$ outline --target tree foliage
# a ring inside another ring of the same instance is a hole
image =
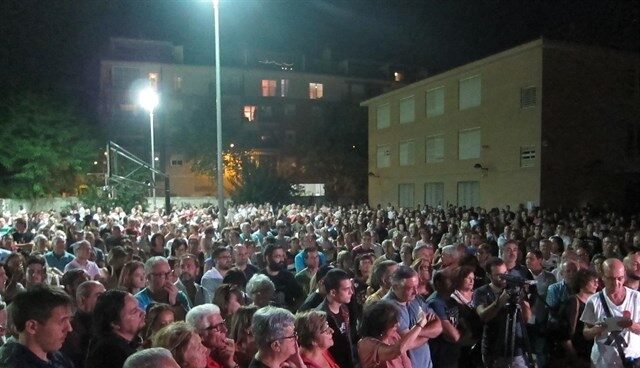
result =
[[[70,194],[74,193],[79,175],[83,175],[98,156],[97,146],[90,140],[91,130],[85,120],[68,104],[41,94],[21,93],[3,99],[0,103],[0,181],[0,195],[8,197],[30,199],[48,196],[55,196],[65,193]]]
[[[247,159],[243,159],[242,164],[235,178],[234,189],[231,195],[232,199],[235,203],[261,203],[266,201],[274,203],[291,203],[296,193],[292,187],[290,181],[285,178],[278,176],[273,169],[265,166],[258,166]]]

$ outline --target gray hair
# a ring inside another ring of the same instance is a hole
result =
[[[410,267],[405,265],[402,265],[396,270],[392,276],[391,281],[392,286],[396,286],[403,285],[405,280],[417,276],[417,272]]]
[[[56,236],[55,234],[53,237],[51,242],[53,246],[54,245],[59,241],[61,240],[65,242],[66,242],[66,235],[65,237],[64,233],[60,233],[56,232]]]
[[[448,246],[444,246],[441,251],[442,255],[447,254],[451,256],[455,259],[459,259],[460,255],[458,248],[456,245],[446,245]]]
[[[275,285],[269,278],[269,277],[263,274],[254,274],[251,278],[247,283],[245,289],[247,293],[250,297],[257,291],[261,291],[269,288],[272,292],[275,292]]]
[[[101,285],[101,283],[97,281],[92,280],[88,280],[83,282],[77,287],[75,296],[78,301],[81,297],[87,297],[91,292],[93,288]]]
[[[127,358],[122,368],[152,368],[163,367],[168,359],[175,363],[175,361],[170,351],[165,348],[155,347],[138,351]]]
[[[295,317],[291,312],[285,309],[271,306],[267,306],[257,310],[252,319],[251,330],[258,348],[264,350],[268,350],[271,343],[284,337],[284,329],[289,326],[293,327],[295,322]]]
[[[159,256],[155,256],[150,258],[145,262],[144,266],[145,274],[147,275],[151,274],[154,267],[158,264],[163,263],[167,263],[168,265],[168,261],[165,257]]]
[[[216,305],[211,303],[207,303],[191,308],[187,314],[185,318],[186,323],[190,326],[198,330],[206,329],[209,325],[207,318],[208,316],[217,314],[221,314],[220,308]]]
[[[33,241],[36,246],[41,242],[45,242],[49,240],[48,239],[45,235],[41,234],[39,234],[34,237]]]

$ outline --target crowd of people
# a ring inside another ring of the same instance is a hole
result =
[[[421,207],[413,209],[362,206],[340,207],[262,204],[230,206],[222,219],[215,208],[176,208],[170,213],[144,211],[138,206],[129,211],[76,208],[63,212],[5,213],[0,218],[0,367],[234,368],[245,367],[347,368],[536,367],[640,367],[640,231],[636,217],[588,207],[572,210],[505,208],[501,209]]]

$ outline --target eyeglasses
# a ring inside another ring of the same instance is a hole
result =
[[[295,339],[297,340],[298,335],[297,334],[295,331],[291,336],[287,336],[270,340],[270,342],[272,342],[280,340]]]
[[[333,329],[329,326],[328,322],[324,327],[321,333],[326,334],[333,334]]]
[[[210,331],[214,331],[219,332],[225,329],[226,329],[226,321],[223,319],[220,323],[213,325],[208,326],[205,330]]]

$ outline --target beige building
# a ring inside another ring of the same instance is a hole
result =
[[[448,205],[494,207],[525,205],[550,207],[607,204],[621,207],[640,202],[640,55],[540,39],[442,73],[362,102],[369,110],[369,205],[388,204],[404,207]]]
[[[392,79],[394,69],[365,61],[344,60],[337,63],[327,55],[317,61],[298,56],[249,53],[245,52],[236,64],[222,66],[222,131],[245,132],[258,142],[250,148],[253,159],[295,179],[300,183],[323,184],[327,179],[325,173],[305,169],[292,153],[299,137],[314,123],[321,123],[330,116],[334,109],[346,105],[362,110],[357,104],[362,100],[390,90],[397,82]],[[146,160],[150,158],[149,119],[147,113],[136,103],[136,95],[140,88],[151,83],[159,92],[161,101],[156,113],[156,154],[160,169],[167,173],[171,179],[171,194],[181,196],[208,196],[217,194],[214,181],[207,176],[195,174],[185,156],[173,147],[166,132],[178,123],[174,117],[189,117],[196,109],[215,100],[215,73],[213,67],[183,64],[183,49],[168,42],[122,39],[112,39],[109,56],[100,61],[100,83],[99,114],[102,125],[112,140]],[[215,130],[215,117],[211,116],[210,129]],[[366,115],[362,112],[361,124],[366,124]],[[232,145],[233,141],[225,141],[225,150]],[[230,189],[231,183],[226,179],[225,188]],[[214,141],[210,151],[215,154]]]

